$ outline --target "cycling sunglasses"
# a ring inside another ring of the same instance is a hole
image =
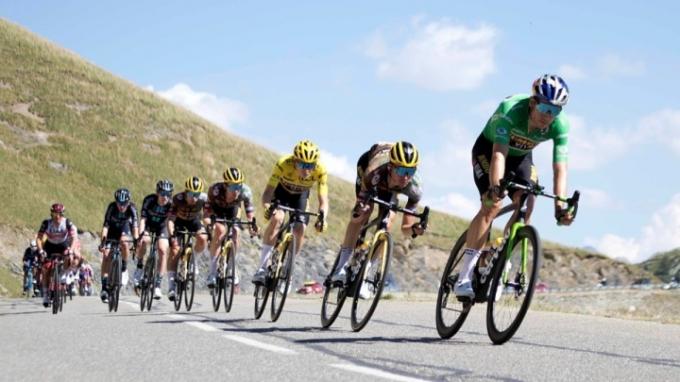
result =
[[[188,191],[186,192],[187,196],[195,198],[198,198],[199,197],[201,193],[199,192],[190,192]]]
[[[543,103],[541,102],[536,105],[537,110],[542,113],[545,114],[549,114],[553,116],[557,116],[561,111],[562,110],[561,106],[554,105],[547,103]]]
[[[159,191],[158,193],[160,196],[169,197],[173,194],[169,191]]]
[[[240,192],[242,189],[242,184],[232,184],[228,186],[227,187],[227,191],[230,192]]]
[[[303,170],[312,170],[316,167],[316,163],[309,163],[301,162],[297,162],[296,165],[297,168]]]
[[[400,166],[394,168],[396,175],[403,177],[407,177],[405,176],[412,177],[415,173],[417,168],[413,167],[404,167]]]

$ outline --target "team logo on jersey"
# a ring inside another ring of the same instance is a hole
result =
[[[512,134],[511,137],[510,142],[510,146],[521,150],[531,150],[535,147],[536,147],[538,143],[534,141],[524,137],[518,135]]]
[[[497,127],[496,130],[496,134],[501,135],[506,135],[508,132],[506,128],[502,127]]]

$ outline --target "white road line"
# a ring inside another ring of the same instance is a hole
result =
[[[166,316],[173,319],[184,319],[185,317],[181,315],[173,314],[167,314]]]
[[[332,364],[329,366],[354,372],[395,381],[414,382],[423,382],[427,380],[404,376],[388,372],[378,369],[360,366],[352,364]]]
[[[246,345],[277,353],[282,354],[286,354],[291,355],[298,354],[295,351],[281,347],[250,339],[245,337],[234,335],[224,335],[223,337],[233,341],[239,342]]]
[[[119,301],[125,304],[134,308],[139,308],[139,305],[137,304],[126,301]]]
[[[210,332],[214,332],[219,330],[218,329],[212,326],[208,325],[204,323],[193,321],[186,321],[185,324],[195,327],[204,331]]]

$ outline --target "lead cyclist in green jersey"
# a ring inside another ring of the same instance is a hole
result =
[[[515,172],[514,182],[532,186],[538,182],[537,172],[533,163],[532,150],[539,144],[548,140],[553,140],[553,190],[556,195],[565,197],[567,189],[567,139],[569,128],[568,120],[562,110],[569,98],[569,88],[560,76],[545,74],[533,82],[531,95],[520,94],[507,97],[499,106],[487,123],[472,149],[472,160],[475,183],[480,193],[482,204],[480,210],[471,222],[466,239],[463,268],[459,279],[454,288],[456,296],[473,298],[475,295],[470,278],[475,265],[485,244],[492,222],[502,207],[502,200],[505,195],[499,184],[506,173]],[[555,216],[559,225],[570,225],[574,218],[561,202],[555,201]],[[531,196],[527,201],[526,223],[529,222],[535,198]],[[509,193],[514,202],[518,204],[521,193],[511,189]],[[517,218],[513,214],[510,223]]]

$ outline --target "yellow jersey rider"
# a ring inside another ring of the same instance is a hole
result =
[[[326,231],[326,220],[328,213],[328,201],[327,172],[324,165],[319,162],[319,148],[309,140],[303,140],[296,145],[293,154],[282,157],[275,165],[271,176],[262,196],[265,218],[270,221],[264,232],[260,263],[259,268],[253,278],[253,283],[263,283],[266,273],[265,268],[267,264],[276,240],[276,234],[284,219],[284,212],[280,210],[271,212],[270,208],[273,201],[281,205],[297,209],[306,210],[310,190],[316,183],[319,203],[319,216],[315,226],[318,232]],[[297,253],[302,248],[304,232],[309,220],[308,216],[300,216],[298,221],[303,224],[297,224],[293,232],[298,244]]]

